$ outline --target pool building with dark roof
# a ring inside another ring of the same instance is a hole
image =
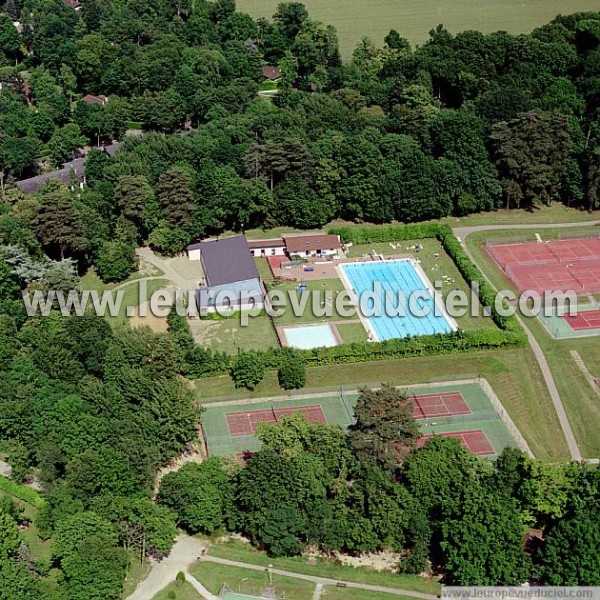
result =
[[[196,291],[196,302],[201,315],[223,308],[235,312],[263,307],[266,293],[260,278],[247,241],[243,235],[196,242],[187,247],[188,257],[192,260],[200,260],[204,276],[205,284]]]

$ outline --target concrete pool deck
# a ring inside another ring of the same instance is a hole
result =
[[[364,315],[360,309],[358,298],[356,291],[343,267],[353,262],[353,266],[364,265],[367,267],[378,263],[382,263],[389,267],[390,262],[405,262],[411,265],[422,285],[424,290],[428,292],[435,307],[434,312],[439,311],[453,332],[459,329],[455,319],[449,315],[443,303],[443,299],[441,294],[435,290],[420,264],[414,257],[400,256],[402,257],[385,257],[378,255],[379,260],[374,260],[373,258],[344,261],[340,263],[336,266],[336,270],[339,277],[346,289],[352,293],[356,300],[357,312],[361,322],[368,333],[369,341],[382,341],[376,331],[371,322],[371,318]],[[396,338],[387,338],[390,339],[401,339],[401,335]],[[394,292],[404,291],[397,288]],[[398,318],[407,318],[405,317],[395,317]]]

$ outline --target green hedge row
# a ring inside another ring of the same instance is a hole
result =
[[[363,362],[435,355],[463,353],[469,351],[497,349],[511,346],[515,347],[523,345],[525,337],[519,332],[506,331],[490,329],[480,329],[443,334],[390,340],[382,342],[363,342],[310,350],[296,350],[304,359],[307,366],[322,366],[358,362]],[[207,350],[202,350],[203,360],[187,364],[184,372],[188,377],[199,378],[220,375],[230,372],[237,357]],[[262,357],[265,369],[276,370],[281,366],[284,355],[281,349],[273,349],[257,353]]]

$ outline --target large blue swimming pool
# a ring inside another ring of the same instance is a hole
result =
[[[366,291],[374,291],[376,282],[380,282],[383,293],[387,291],[393,292],[395,299],[399,290],[404,291],[407,301],[406,316],[388,316],[384,306],[384,298],[381,299],[381,309],[378,315],[365,317],[378,342],[390,339],[450,332],[457,328],[443,310],[434,311],[434,299],[421,275],[410,259],[400,259],[361,263],[346,263],[339,266],[358,298]],[[427,310],[428,314],[424,316],[416,316],[408,309],[408,298],[415,292],[422,292],[423,298],[418,300],[418,306]]]

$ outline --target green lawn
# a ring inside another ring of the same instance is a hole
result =
[[[130,551],[129,556],[129,564],[123,586],[123,598],[126,599],[130,594],[134,592],[139,582],[144,580],[150,572],[150,562],[145,558],[142,564],[139,559],[139,553],[136,551]]]
[[[440,221],[453,227],[462,227],[480,225],[518,225],[542,223],[570,223],[590,221],[596,221],[600,219],[600,210],[591,212],[566,207],[563,203],[555,202],[548,206],[537,207],[532,209],[515,209],[476,213],[462,218],[450,217],[444,218]],[[311,231],[300,230],[289,227],[280,227],[271,229],[256,229],[248,230],[244,233],[248,239],[268,239],[277,238],[287,233],[295,233],[302,234],[311,233]],[[330,227],[351,226],[355,223],[341,220],[336,220],[317,230],[311,230],[315,232],[327,231]]]
[[[266,572],[247,569],[206,562],[200,562],[192,568],[191,572],[212,594],[218,594],[224,583],[233,591],[244,594],[260,596],[269,582]],[[272,575],[272,581],[278,594],[284,594],[285,600],[311,600],[315,587],[313,583],[298,579]]]
[[[600,430],[598,426],[600,419],[600,400],[570,355],[570,350],[577,350],[593,373],[600,371],[600,342],[598,338],[578,338],[555,340],[537,318],[527,318],[526,322],[542,348],[552,371],[557,386],[582,453],[585,457],[594,458],[600,456]],[[485,240],[490,237],[497,241],[502,237],[502,232],[498,231],[473,234],[467,238],[467,243],[477,262],[498,289],[513,289],[512,285],[485,249]],[[544,239],[551,239],[559,235],[581,233],[598,229],[581,228],[577,230],[545,230],[540,232]],[[532,240],[535,229],[528,232]]]
[[[385,35],[393,28],[413,44],[421,44],[426,41],[430,30],[442,23],[453,33],[468,30],[487,32],[505,30],[511,33],[525,33],[548,22],[560,13],[567,14],[582,11],[598,11],[597,0],[545,0],[541,1],[507,0],[497,0],[483,4],[478,0],[454,0],[450,3],[437,0],[406,0],[402,2],[387,0],[373,0],[367,3],[350,0],[305,0],[304,3],[312,18],[336,27],[342,55],[348,59],[362,37],[366,36],[381,44]],[[237,10],[248,13],[255,18],[264,17],[271,18],[280,0],[237,0]]]
[[[253,258],[256,265],[259,275],[264,282],[268,282],[273,281],[273,275],[267,260],[266,258]]]
[[[569,456],[567,446],[538,364],[529,347],[507,350],[356,363],[307,368],[307,385],[300,393],[330,391],[342,385],[347,387],[368,384],[378,384],[386,380],[397,385],[406,385],[456,379],[460,377],[470,378],[479,374],[487,379],[505,408],[525,438],[534,454],[540,459],[551,460],[565,459]],[[199,399],[204,403],[221,399],[260,397],[283,395],[278,385],[276,372],[270,370],[254,391],[236,390],[229,376],[224,376],[197,380],[195,384]]]
[[[278,89],[278,82],[268,80],[270,81],[264,81],[259,84],[259,91],[274,91]]]
[[[414,600],[412,597],[373,591],[332,586],[325,586],[324,588],[323,597],[329,600]]]
[[[455,264],[442,247],[438,240],[431,238],[420,240],[411,240],[393,243],[393,247],[389,242],[351,246],[349,253],[349,257],[359,257],[374,250],[379,254],[387,256],[392,255],[409,255],[418,260],[431,284],[442,293],[444,300],[452,290],[460,290],[470,297],[470,290],[468,284],[463,278]],[[458,326],[464,329],[493,328],[497,327],[490,318],[472,317],[470,309],[465,315],[456,319]],[[418,253],[414,248],[418,245],[423,246],[422,250]],[[481,314],[481,305],[477,300],[477,306]]]
[[[248,317],[248,326],[241,326],[240,317],[223,318],[203,321],[202,326],[203,330],[201,342],[206,346],[230,354],[237,354],[239,350],[266,350],[270,348],[279,347],[279,342],[269,315],[263,314],[255,317]]]
[[[310,323],[351,319],[356,320],[360,319],[357,314],[351,317],[342,317],[336,310],[335,301],[337,294],[346,288],[340,279],[325,279],[323,280],[310,280],[305,282],[307,291],[312,292],[317,292],[316,306],[313,306],[313,294],[308,294],[308,300],[305,308],[299,316],[294,313],[290,294],[294,295],[300,303],[300,296],[297,292],[298,284],[287,282],[269,285],[269,290],[278,290],[283,292],[285,300],[285,311],[282,316],[272,319],[276,325]],[[315,315],[319,310],[331,306],[331,316],[323,315]],[[331,293],[331,299],[327,298],[328,293]]]
[[[44,540],[40,538],[38,528],[33,522],[37,514],[38,509],[44,502],[41,496],[34,490],[24,485],[17,483],[0,475],[0,496],[7,496],[12,499],[15,504],[23,509],[23,517],[31,523],[21,532],[24,541],[37,561],[48,564],[51,557],[51,540]]]
[[[107,308],[105,315],[113,325],[123,323],[127,317],[127,307],[138,307],[141,301],[149,301],[152,294],[156,291],[166,288],[171,283],[166,279],[151,279],[144,282],[148,293],[142,298],[140,279],[147,277],[160,277],[163,273],[157,268],[150,265],[144,266],[143,271],[137,271],[124,281],[116,283],[104,283],[92,267],[80,280],[80,289],[94,291],[100,294],[104,292],[113,292],[113,298],[121,297],[122,301],[117,316],[111,316]]]
[[[159,276],[163,275],[162,271],[153,265],[144,266],[144,271],[137,271],[131,274],[128,278],[121,282],[111,283],[106,283],[102,281],[93,267],[88,270],[80,279],[80,288],[87,290],[93,290],[101,292],[107,290],[112,290],[118,287],[124,286],[128,283],[138,280],[144,277]]]
[[[406,589],[425,593],[438,594],[440,590],[439,584],[434,580],[416,576],[396,574],[389,572],[343,566],[334,561],[321,558],[317,559],[316,564],[309,564],[306,557],[272,558],[243,542],[235,540],[224,543],[212,544],[209,549],[209,554],[214,556],[247,563],[266,566],[270,563],[276,568],[288,571],[359,583]],[[193,574],[201,580],[195,569],[209,563],[201,563],[194,569]],[[286,599],[290,598],[286,593]]]
[[[336,325],[338,331],[344,343],[348,344],[356,342],[362,342],[367,341],[368,337],[367,333],[361,322],[357,323],[349,323]]]
[[[164,290],[170,285],[170,281],[166,279],[156,279],[144,282],[147,290],[146,294],[142,295],[143,288],[140,283],[135,281],[121,289],[115,291],[114,294],[122,297],[120,308],[118,314],[114,317],[106,315],[113,324],[123,323],[127,318],[127,307],[138,307],[140,303],[149,302],[153,293],[159,290]],[[151,314],[150,307],[148,307],[148,314]]]
[[[600,211],[591,212],[568,207],[561,202],[554,202],[549,206],[542,206],[529,209],[501,209],[496,211],[477,213],[460,218],[448,217],[440,220],[452,227],[460,227],[480,225],[516,225],[539,224],[572,223],[578,222],[593,221],[600,219]]]
[[[196,591],[190,583],[186,582],[181,583],[176,581],[171,583],[154,596],[152,600],[201,600],[202,598]]]

